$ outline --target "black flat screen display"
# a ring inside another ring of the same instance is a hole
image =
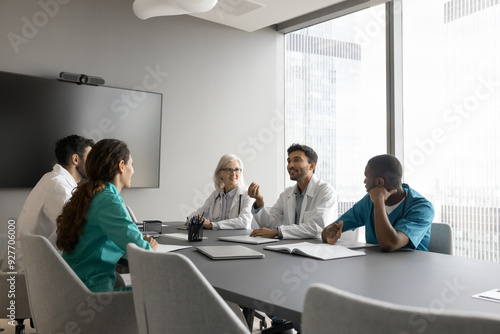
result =
[[[0,166],[0,188],[34,187],[43,174],[51,170],[56,161],[54,150],[56,140],[71,134],[77,134],[97,141],[104,138],[115,138],[125,141],[128,145],[134,160],[135,173],[132,179],[132,187],[159,188],[162,102],[162,94],[102,86],[93,86],[4,72],[0,72],[0,136],[2,159]]]

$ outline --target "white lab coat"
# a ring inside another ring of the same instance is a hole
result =
[[[251,210],[255,219],[260,227],[273,228],[279,227],[281,233],[284,239],[295,239],[316,238],[320,237],[323,229],[337,217],[337,194],[332,186],[313,175],[307,187],[305,195],[302,203],[299,224],[295,225],[295,218],[296,200],[294,192],[297,185],[289,187],[282,193],[274,206],[270,209],[265,207]]]
[[[222,217],[222,193],[216,190],[210,195],[202,206],[190,215],[191,219],[195,215],[202,215],[203,211],[205,213],[204,217],[208,219],[212,224],[214,230],[223,229],[251,229],[252,216],[251,209],[255,199],[249,197],[246,189],[242,187],[238,186],[236,192],[232,201],[228,219],[224,220],[220,220]],[[240,203],[240,197],[241,199],[241,206]]]
[[[29,195],[24,205],[16,224],[15,262],[17,271],[24,271],[22,252],[19,237],[23,231],[28,231],[33,234],[45,236],[55,247],[57,238],[56,231],[56,219],[61,214],[63,206],[72,197],[72,192],[77,185],[76,181],[73,177],[65,168],[58,164],[56,164],[51,172],[46,173],[35,186]],[[4,257],[2,264],[2,270],[6,269],[8,257]]]

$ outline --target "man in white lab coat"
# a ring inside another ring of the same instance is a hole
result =
[[[294,144],[288,148],[287,170],[291,180],[298,182],[295,186],[288,187],[280,196],[278,200],[271,209],[264,207],[264,200],[259,191],[260,186],[254,182],[249,186],[248,195],[256,200],[251,211],[260,228],[253,230],[250,235],[271,238],[295,239],[318,238],[326,224],[331,222],[332,217],[337,217],[337,196],[334,188],[314,175],[318,156],[313,149],[306,145]]]
[[[15,270],[22,273],[24,269],[21,246],[19,239],[22,232],[26,230],[33,234],[46,236],[55,248],[56,238],[56,219],[62,211],[64,204],[70,199],[73,190],[82,179],[86,177],[85,168],[86,157],[94,144],[93,140],[84,138],[76,135],[71,135],[61,139],[56,142],[55,152],[58,163],[54,165],[53,170],[45,174],[34,187],[28,197],[24,205],[16,224],[15,263]],[[9,264],[9,253],[8,251],[2,262],[2,271],[14,271]]]

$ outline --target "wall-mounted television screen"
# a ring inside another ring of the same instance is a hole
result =
[[[163,94],[103,86],[94,86],[4,72],[0,72],[0,136],[2,159],[0,166],[0,188],[33,187],[45,172],[51,171],[56,161],[54,150],[56,140],[71,134],[77,134],[97,141],[104,138],[115,138],[125,141],[128,145],[134,160],[135,173],[132,179],[132,187],[145,188],[159,188],[162,99]]]

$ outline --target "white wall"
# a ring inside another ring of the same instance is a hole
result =
[[[43,0],[39,1],[17,0],[1,0],[0,5],[0,70],[52,78],[57,78],[60,71],[82,73],[104,77],[106,85],[129,88],[147,85],[149,89],[163,94],[161,180],[160,189],[125,189],[122,194],[127,204],[131,205],[139,219],[182,220],[187,210],[200,204],[206,194],[212,191],[211,174],[221,155],[232,152],[240,156],[245,164],[244,176],[246,180],[259,182],[267,202],[273,203],[283,189],[285,152],[283,145],[283,122],[280,116],[283,111],[283,36],[270,28],[248,33],[188,16],[163,17],[142,21],[132,13],[132,0]],[[0,234],[5,232],[8,219],[17,217],[30,189],[18,190],[0,190]],[[156,69],[162,73],[155,81],[149,72]],[[12,141],[1,145],[15,145],[14,137]],[[2,243],[0,247],[5,248],[5,234]]]

